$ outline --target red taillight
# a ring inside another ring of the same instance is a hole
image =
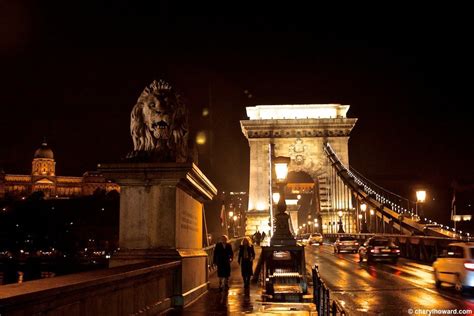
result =
[[[355,242],[355,245],[359,245],[359,243],[357,242]]]
[[[373,253],[376,251],[373,249],[371,249],[370,252]]]
[[[472,262],[465,262],[464,265],[465,269],[472,271],[474,271],[474,263]]]
[[[401,252],[400,251],[399,249],[393,249],[392,252],[397,253]]]

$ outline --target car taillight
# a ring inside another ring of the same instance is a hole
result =
[[[359,245],[359,243],[357,242],[355,242],[355,245]]]
[[[370,252],[373,253],[376,251],[373,249],[371,249]]]
[[[398,253],[401,251],[398,249],[393,249],[392,252]]]
[[[472,271],[474,271],[474,262],[465,262],[464,265],[465,269]]]
[[[339,242],[337,242],[337,245],[341,245],[341,243]]]

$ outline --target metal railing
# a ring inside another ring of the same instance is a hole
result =
[[[321,279],[317,264],[312,268],[313,290],[313,301],[317,308],[318,315],[324,315],[322,316],[331,315],[347,315],[345,311],[339,303],[334,299],[331,304],[330,295],[330,291],[323,280]]]

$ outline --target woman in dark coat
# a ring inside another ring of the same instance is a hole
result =
[[[249,237],[245,237],[240,245],[239,250],[238,262],[241,266],[241,270],[242,276],[244,280],[244,288],[248,288],[250,283],[250,279],[253,273],[253,261],[255,257],[255,252],[253,246]]]
[[[223,235],[220,242],[216,244],[214,251],[213,260],[214,264],[217,265],[217,272],[219,279],[219,289],[222,289],[222,281],[226,289],[229,289],[228,283],[228,279],[230,276],[231,269],[230,264],[233,259],[233,251],[231,245],[227,243],[228,237],[225,235]]]

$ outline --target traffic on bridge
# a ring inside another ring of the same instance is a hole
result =
[[[316,245],[305,245],[308,269],[312,266],[317,265],[322,278],[331,291],[332,298],[338,301],[348,315],[399,315],[408,314],[412,311],[419,310],[458,310],[460,315],[464,311],[474,311],[474,295],[463,295],[459,293],[451,286],[444,283],[440,289],[436,287],[432,265],[404,258],[400,258],[396,264],[388,262],[359,262],[359,254],[348,252],[335,253],[333,244],[327,243],[320,246]]]

